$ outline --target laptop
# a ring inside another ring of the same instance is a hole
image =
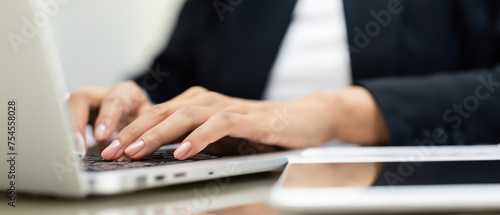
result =
[[[166,147],[139,161],[104,161],[100,156],[99,148],[90,149],[85,157],[81,158],[75,149],[75,139],[72,134],[72,125],[67,103],[67,93],[55,44],[49,24],[58,9],[69,1],[63,0],[52,1],[52,5],[42,5],[40,1],[4,1],[0,3],[0,19],[5,20],[0,27],[0,64],[1,68],[0,79],[0,101],[1,105],[0,124],[0,158],[0,190],[8,192],[9,198],[14,200],[17,193],[27,193],[65,197],[84,197],[88,195],[109,195],[149,188],[274,170],[284,167],[287,161],[287,155],[294,152],[287,151],[240,156],[222,157],[207,155],[197,155],[185,161],[176,160],[172,155],[173,148]]]

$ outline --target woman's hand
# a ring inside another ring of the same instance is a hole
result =
[[[319,146],[333,138],[365,144],[374,144],[387,140],[387,132],[381,116],[370,94],[362,88],[354,87],[338,91],[322,91],[296,100],[277,102],[256,101],[233,98],[209,91],[200,87],[193,87],[171,100],[151,107],[131,123],[120,131],[116,138],[102,153],[102,157],[108,160],[117,160],[125,155],[133,159],[139,159],[153,152],[164,145],[181,140],[181,144],[173,155],[179,159],[186,159],[198,153],[211,144],[226,137],[239,138],[268,145],[290,148],[297,148]],[[137,108],[126,109],[136,115],[141,111]],[[105,118],[114,123],[118,120],[118,116]],[[115,114],[123,116],[124,110],[119,110],[121,114]]]
[[[87,124],[94,124],[94,134],[96,141],[102,143],[109,139],[113,133],[120,130],[134,120],[140,115],[150,109],[152,104],[141,88],[131,81],[116,85],[112,87],[88,87],[77,90],[71,94],[69,101],[73,122],[82,136],[85,136],[85,129]]]

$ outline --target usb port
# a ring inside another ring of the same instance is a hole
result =
[[[139,176],[137,179],[137,183],[139,186],[143,186],[146,185],[146,180],[147,180],[146,176]]]
[[[183,177],[187,174],[184,172],[180,173],[177,173],[173,176],[176,178]]]
[[[159,175],[155,177],[155,180],[158,181],[163,181],[165,177],[163,175]]]

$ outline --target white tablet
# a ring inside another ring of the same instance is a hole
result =
[[[437,161],[415,162],[374,162],[330,163],[292,162],[286,167],[285,171],[271,192],[269,201],[271,205],[287,211],[314,213],[368,213],[466,211],[483,211],[500,210],[500,160],[472,160],[468,161]]]

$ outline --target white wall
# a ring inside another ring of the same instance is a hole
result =
[[[68,5],[62,5],[59,12],[51,22],[58,48],[65,76],[69,89],[73,90],[83,86],[104,86],[113,84],[125,79],[138,72],[146,70],[154,57],[165,45],[175,22],[180,8],[185,0],[69,0]]]

